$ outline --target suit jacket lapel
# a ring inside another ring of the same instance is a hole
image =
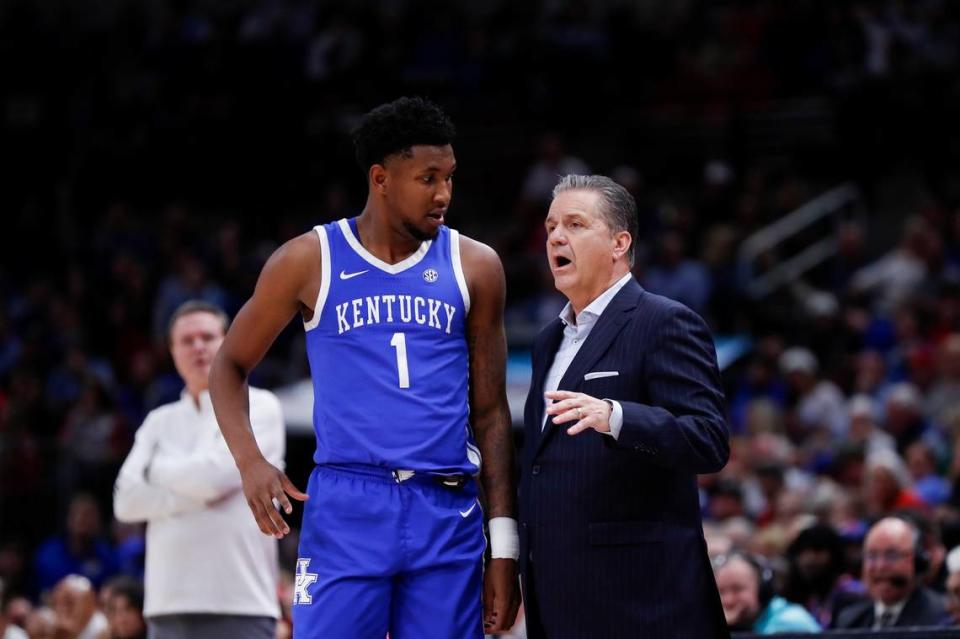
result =
[[[635,279],[630,279],[611,301],[601,314],[593,328],[561,379],[558,388],[562,390],[579,391],[583,381],[583,377],[607,350],[630,318],[630,313],[635,307],[643,290]],[[549,424],[544,429],[539,441],[537,453],[557,428]],[[539,388],[542,396],[545,371],[540,380]],[[551,352],[555,354],[560,342],[558,338]],[[539,415],[542,423],[543,407],[541,406]],[[551,356],[551,362],[545,365],[546,370],[552,363]],[[558,337],[563,337],[560,330]]]
[[[531,426],[528,439],[531,445],[536,446],[540,438],[544,414],[544,400],[543,396],[545,379],[554,359],[563,336],[563,323],[558,317],[542,331],[542,337],[534,350],[535,355],[539,355],[538,366],[534,367],[529,394],[533,403],[534,422]]]
[[[920,587],[914,590],[906,602],[897,620],[896,625],[900,627],[907,627],[927,624],[931,621],[923,618],[926,612],[926,602],[924,594]]]

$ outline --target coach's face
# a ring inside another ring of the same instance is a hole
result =
[[[555,285],[570,301],[577,314],[630,269],[624,258],[630,240],[624,244],[623,236],[630,237],[625,233],[614,234],[597,209],[600,197],[598,192],[587,190],[570,190],[559,193],[551,204],[545,223],[547,238],[547,254]]]
[[[208,377],[214,358],[224,339],[224,328],[221,319],[209,312],[200,311],[186,314],[178,318],[171,328],[171,352],[175,366],[190,393],[195,395],[208,388]]]
[[[445,221],[445,216],[452,199],[453,183],[453,174],[456,168],[456,161],[452,146],[414,145],[408,154],[400,153],[389,156],[384,163],[384,171],[373,175],[377,188],[381,188],[388,205],[404,228],[413,238],[422,241],[434,238]]]

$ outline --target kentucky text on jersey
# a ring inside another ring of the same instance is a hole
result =
[[[469,356],[467,340],[469,293],[460,257],[460,234],[443,225],[433,239],[425,241],[408,257],[391,265],[371,254],[359,241],[355,217],[315,227],[320,246],[321,280],[313,316],[304,322],[306,347],[314,391],[313,419],[317,445],[313,461],[319,465],[367,465],[440,474],[476,474],[482,464],[469,423]]]
[[[450,334],[457,308],[440,300],[418,296],[389,294],[357,298],[335,305],[338,325],[338,334],[367,325],[386,323],[396,323],[426,325]]]

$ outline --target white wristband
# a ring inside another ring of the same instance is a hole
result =
[[[517,520],[507,517],[496,517],[489,520],[488,525],[489,529],[491,552],[491,558],[496,559],[504,558],[518,560],[519,556],[519,538]]]

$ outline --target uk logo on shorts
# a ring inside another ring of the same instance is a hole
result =
[[[426,282],[431,283],[436,282],[439,276],[438,271],[433,268],[427,268],[423,273],[423,278]]]
[[[297,569],[295,579],[295,589],[293,595],[293,605],[308,605],[312,603],[312,598],[308,591],[308,587],[317,581],[318,577],[317,573],[310,573],[308,570],[311,559],[306,559],[298,558],[297,563]]]

